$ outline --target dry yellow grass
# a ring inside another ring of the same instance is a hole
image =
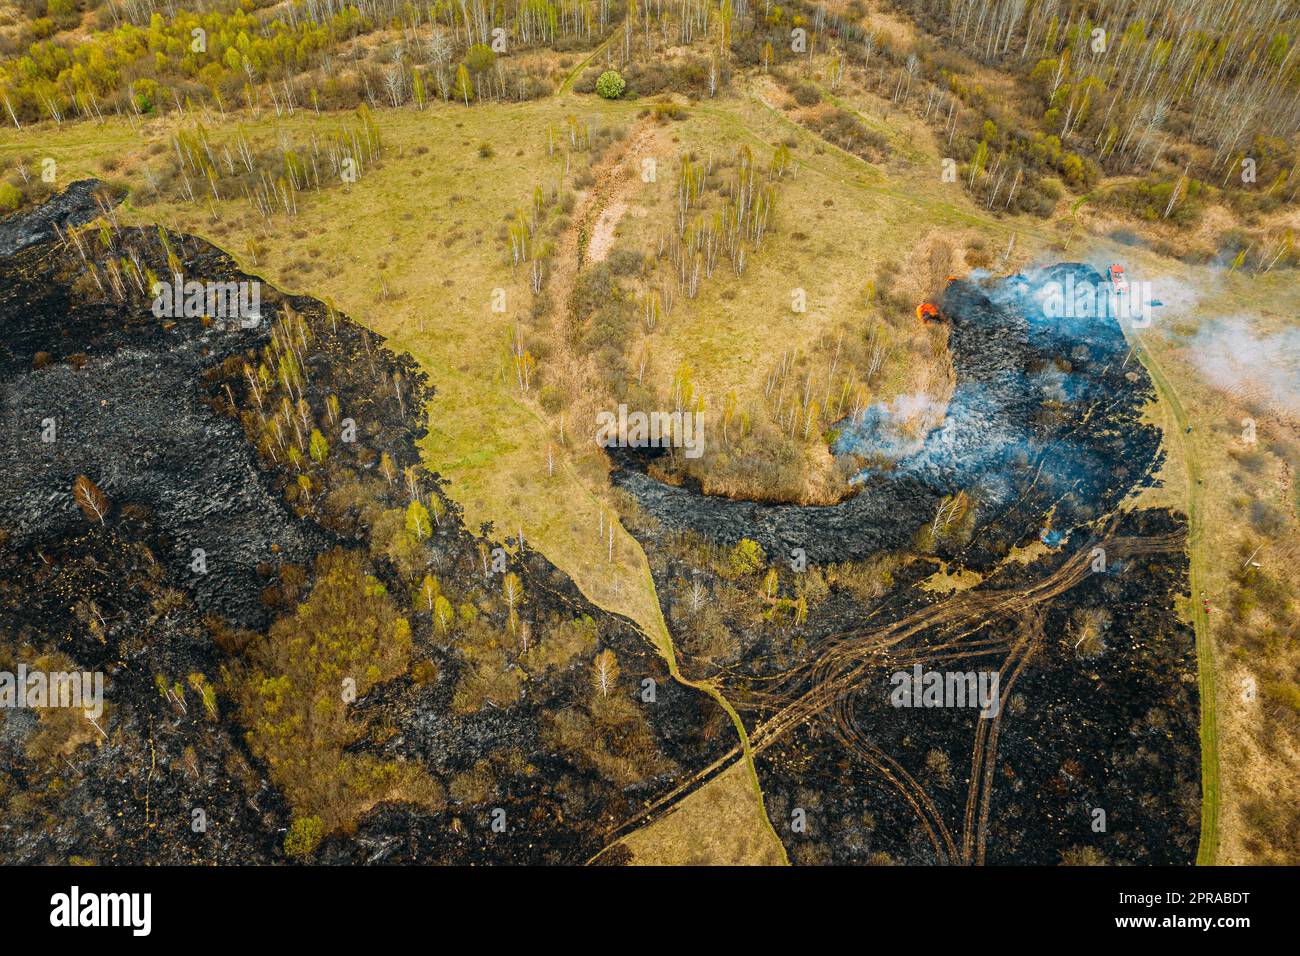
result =
[[[782,845],[767,828],[756,831],[747,822],[759,811],[745,765],[739,762],[684,799],[667,815],[630,835],[621,842],[633,855],[631,862],[636,865],[664,866],[683,865],[783,865],[785,861]]]
[[[1192,432],[1180,428],[1171,407],[1164,401],[1151,413],[1165,428],[1169,460],[1162,472],[1166,485],[1143,495],[1138,503],[1198,510],[1201,532],[1192,545],[1199,576],[1198,587],[1212,604],[1207,623],[1213,646],[1219,792],[1216,861],[1221,864],[1257,863],[1269,858],[1246,820],[1246,805],[1253,800],[1272,801],[1279,782],[1300,780],[1300,738],[1286,732],[1266,747],[1263,732],[1263,697],[1242,692],[1270,666],[1293,672],[1300,663],[1300,648],[1293,639],[1277,648],[1278,660],[1255,662],[1245,650],[1246,636],[1263,622],[1235,623],[1227,606],[1233,576],[1242,563],[1235,544],[1247,536],[1258,538],[1249,525],[1247,502],[1268,501],[1287,515],[1286,531],[1266,540],[1256,558],[1269,574],[1286,582],[1291,595],[1300,594],[1296,542],[1300,541],[1300,518],[1294,498],[1295,461],[1287,465],[1283,442],[1300,448],[1300,423],[1294,413],[1260,413],[1260,407],[1246,404],[1251,392],[1245,380],[1238,395],[1209,384],[1198,369],[1191,339],[1210,319],[1239,317],[1256,336],[1292,327],[1299,298],[1290,275],[1276,274],[1257,277],[1184,267],[1172,271],[1168,261],[1141,254],[1135,257],[1164,288],[1175,282],[1186,303],[1140,336],[1167,381]],[[1280,456],[1273,468],[1255,475],[1244,469],[1239,455],[1250,450],[1241,439],[1243,419],[1258,415],[1261,444]],[[1189,620],[1198,612],[1198,592],[1182,608]]]

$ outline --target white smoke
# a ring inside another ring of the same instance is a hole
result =
[[[1237,316],[1205,322],[1188,344],[1191,360],[1209,383],[1237,398],[1268,403],[1278,412],[1300,419],[1300,329],[1293,328],[1271,333],[1255,333],[1246,317]]]

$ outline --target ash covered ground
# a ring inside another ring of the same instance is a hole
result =
[[[1186,520],[1177,512],[1124,510],[1125,498],[1149,484],[1163,457],[1160,432],[1141,417],[1155,393],[1113,318],[1049,319],[1038,291],[1048,282],[1105,283],[1089,266],[1065,264],[1024,276],[953,281],[943,302],[958,383],[942,425],[909,448],[890,433],[889,409],[878,409],[841,433],[841,451],[896,449],[894,466],[862,473],[855,496],[834,506],[775,506],[715,497],[656,481],[630,452],[615,480],[654,517],[640,532],[671,622],[709,637],[683,641],[686,672],[716,679],[746,716],[771,819],[794,863],[1191,863],[1195,858],[1200,809],[1197,669],[1194,634],[1175,612],[1175,599],[1187,595]],[[898,708],[891,697],[893,675],[918,667],[943,673],[998,674],[1002,709],[995,720],[964,707]],[[728,551],[746,537],[762,546],[769,565],[740,575]],[[974,576],[974,583],[930,590],[922,583],[940,569]],[[932,533],[955,499],[961,504],[946,533]],[[800,553],[810,564],[791,570]]]
[[[7,489],[0,510],[0,667],[100,671],[105,675],[105,711],[95,725],[68,710],[0,710],[0,860],[7,862],[185,863],[346,862],[583,862],[602,848],[608,827],[725,748],[733,733],[726,715],[704,695],[676,684],[633,626],[594,607],[542,555],[465,528],[444,484],[419,466],[417,447],[432,386],[409,362],[339,313],[307,297],[285,297],[263,282],[259,326],[154,316],[146,280],[180,264],[188,281],[250,281],[223,252],[194,237],[120,227],[96,184],[80,184],[0,235],[17,237],[0,260],[0,408]],[[109,506],[102,522],[78,506],[72,489],[80,475],[92,479]],[[592,682],[595,660],[614,662],[607,688]],[[305,437],[313,429],[329,437],[318,462]],[[523,597],[511,608],[501,595],[508,574]],[[391,622],[391,636],[365,630],[375,620]],[[69,228],[97,219],[98,225],[75,238]],[[277,360],[291,381],[261,369]],[[349,645],[380,639],[361,656]],[[339,700],[350,679],[356,699]],[[357,440],[339,437],[350,422]]]
[[[729,545],[748,536],[770,553],[784,555],[799,547],[815,562],[844,561],[908,545],[915,529],[930,519],[942,498],[963,490],[978,502],[983,519],[981,532],[960,558],[970,567],[991,568],[1009,548],[1042,529],[1039,520],[1055,506],[1055,523],[1064,529],[1108,512],[1133,490],[1146,484],[1162,459],[1159,431],[1140,416],[1155,394],[1143,366],[1132,357],[1120,327],[1111,319],[1056,320],[1048,317],[1030,288],[1014,277],[1004,280],[960,280],[949,283],[942,308],[949,323],[956,388],[943,423],[891,468],[862,474],[852,498],[831,506],[772,505],[701,494],[653,479],[637,466],[637,456],[626,452],[615,480],[667,529],[692,531]],[[882,421],[889,413],[876,406],[858,427],[846,422],[838,448],[847,451],[896,442]],[[1061,282],[1072,272],[1076,282],[1105,285],[1100,275],[1086,265],[1062,264],[1036,275],[1038,283]]]
[[[0,299],[0,409],[8,490],[0,506],[0,665],[103,671],[107,710],[95,726],[69,712],[0,711],[0,858],[10,862],[584,862],[665,811],[738,754],[728,716],[705,695],[677,683],[632,625],[593,606],[542,555],[462,523],[453,490],[417,463],[424,408],[436,384],[333,308],[262,285],[264,322],[254,329],[152,315],[144,279],[181,263],[188,279],[251,282],[223,252],[196,238],[117,227],[108,197],[80,185],[27,220],[6,223]],[[857,496],[830,508],[773,507],[702,497],[625,469],[617,477],[649,514],[640,531],[687,676],[714,679],[745,718],[772,821],[794,863],[1189,863],[1195,852],[1199,801],[1194,638],[1172,609],[1187,580],[1183,517],[1166,511],[1120,511],[1120,501],[1149,481],[1161,457],[1159,434],[1139,419],[1151,387],[1114,326],[1047,324],[1011,284],[954,282],[945,301],[959,382],[944,426],[887,471],[863,475]],[[1004,697],[996,721],[954,708],[900,710],[890,704],[890,674],[914,666],[998,672]],[[757,538],[772,566],[724,573],[697,555]],[[919,587],[941,565],[987,575],[976,587],[948,594]],[[938,503],[966,496],[959,528],[921,541]],[[86,475],[108,502],[102,522],[78,504],[72,487]],[[1008,562],[1009,549],[1037,541],[1049,524],[1053,547]],[[809,578],[793,577],[783,562],[792,547],[806,549]],[[357,427],[355,443],[339,438],[345,420]],[[340,676],[358,692],[340,704]],[[329,436],[319,456],[306,436]],[[77,239],[67,230],[101,218]]]

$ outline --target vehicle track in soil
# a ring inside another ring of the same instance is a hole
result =
[[[787,677],[790,690],[798,694],[749,733],[750,759],[817,719],[829,719],[833,730],[876,772],[895,787],[918,816],[940,859],[965,860],[926,791],[890,758],[865,741],[851,719],[825,717],[886,668],[933,659],[936,654],[959,657],[1007,646],[1005,641],[965,641],[992,621],[1017,616],[1028,622],[1004,666],[1009,666],[1011,657],[1019,657],[1008,683],[1012,685],[1041,641],[1040,608],[1079,584],[1091,573],[1092,548],[1103,547],[1108,555],[1127,557],[1182,550],[1187,544],[1183,533],[1146,537],[1113,537],[1118,518],[1112,514],[1101,531],[1044,578],[1019,588],[964,592],[874,629],[847,632],[827,638],[817,660]],[[630,831],[661,818],[697,788],[729,767],[742,753],[738,746],[608,832],[607,849]],[[963,834],[963,848],[969,841],[974,862],[983,861],[998,724],[986,730],[978,820],[971,838]],[[920,637],[915,646],[904,643]]]
[[[1043,645],[1043,609],[1035,608],[1033,614],[1024,620],[1021,630],[1022,635],[999,670],[999,704],[997,713],[987,720],[980,720],[977,725],[972,757],[972,766],[963,829],[962,864],[984,865],[985,859],[987,827],[993,785],[993,778],[1002,716],[1013,688],[1027,663]],[[1011,672],[1008,679],[1002,680],[1009,668]]]

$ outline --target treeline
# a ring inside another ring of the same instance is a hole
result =
[[[1041,112],[1044,131],[1113,172],[1145,174],[1163,161],[1188,168],[1193,176],[1224,185],[1258,184],[1267,190],[1296,184],[1296,156],[1283,146],[1300,128],[1300,60],[1295,51],[1300,25],[1295,5],[1281,0],[1259,3],[1242,0],[1105,0],[1085,5],[1054,0],[944,0],[900,0],[900,5],[928,29],[950,39],[979,60],[1027,76]],[[1269,167],[1245,179],[1237,175],[1248,157]],[[1182,142],[1204,148],[1204,155],[1183,155]]]
[[[1088,193],[1105,174],[1140,175],[1150,193],[1174,197],[1158,218],[1195,215],[1197,196],[1213,186],[1239,212],[1249,216],[1294,201],[1300,186],[1300,156],[1292,144],[1300,119],[1300,60],[1294,51],[1299,20],[1278,2],[1255,7],[1236,2],[1220,10],[1198,3],[1189,17],[1175,17],[1173,5],[1160,1],[1115,0],[1085,9],[1053,0],[954,4],[909,0],[898,5],[926,30],[908,43],[871,28],[864,3],[854,0],[836,14],[816,4],[795,1],[767,9],[761,25],[737,32],[736,58],[776,73],[801,108],[800,120],[830,141],[875,163],[884,154],[834,101],[835,91],[846,83],[886,100],[883,117],[898,109],[931,125],[953,167],[944,171],[989,210],[1050,216],[1065,188]],[[1015,81],[1013,96],[986,88],[977,76],[980,63],[1006,70]],[[796,24],[806,29],[802,55],[795,55],[789,32]],[[767,23],[781,23],[775,42],[761,39]]]
[[[574,87],[580,92],[594,92],[596,79],[605,68],[619,68],[627,83],[627,95],[634,97],[676,93],[699,98],[716,96],[729,85],[737,69],[759,67],[767,70],[799,60],[808,60],[825,46],[818,43],[818,34],[826,26],[826,14],[790,4],[777,5],[769,2],[753,5],[747,0],[627,0],[627,14],[606,52],[604,65],[591,68]],[[803,28],[809,35],[808,45],[796,49],[790,31]]]
[[[198,12],[155,9],[151,3],[108,4],[113,17],[87,38],[39,31],[0,61],[0,105],[5,121],[18,127],[43,120],[100,119],[109,114],[133,116],[191,109],[274,109],[278,115],[301,108],[324,109],[410,104],[422,108],[429,99],[525,99],[548,93],[551,86],[545,66],[511,58],[528,50],[586,48],[605,37],[616,14],[612,0],[510,0],[489,5],[480,0],[419,5],[383,0],[342,3],[306,0],[262,10],[230,0]],[[363,47],[353,42],[364,35],[379,39]]]
[[[756,67],[775,76],[802,110],[793,118],[830,142],[872,163],[884,162],[892,153],[887,139],[834,99],[837,91],[850,86],[869,91],[887,102],[885,118],[894,111],[910,113],[935,128],[964,184],[991,209],[1048,215],[1061,195],[1050,180],[1056,176],[1081,189],[1095,181],[1100,171],[1083,157],[1064,148],[1057,137],[1023,129],[984,89],[963,79],[971,62],[938,48],[923,37],[913,48],[860,25],[867,12],[861,3],[851,2],[843,12],[833,13],[816,4],[795,1],[752,8],[728,30],[728,54],[722,61],[722,76],[728,77],[733,66]],[[634,78],[629,80],[629,89],[642,94]]]

